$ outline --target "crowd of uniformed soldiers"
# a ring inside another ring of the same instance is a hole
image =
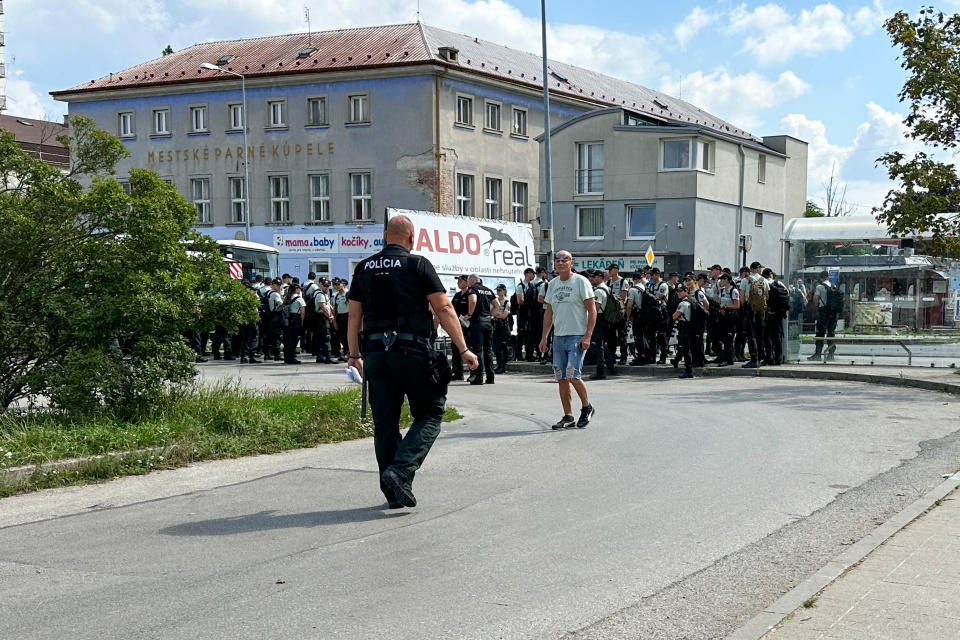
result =
[[[313,355],[317,364],[334,364],[347,361],[347,323],[349,315],[348,298],[348,280],[339,278],[327,279],[310,271],[304,283],[286,273],[280,278],[268,279],[258,274],[253,280],[243,279],[242,283],[251,296],[255,296],[259,303],[259,320],[242,324],[233,335],[219,325],[213,332],[190,335],[190,342],[199,362],[206,362],[208,353],[206,347],[209,340],[214,360],[239,360],[240,364],[259,364],[266,360],[282,361],[288,364],[301,364],[297,352]]]
[[[782,349],[784,320],[792,310],[795,315],[807,305],[807,293],[801,285],[787,287],[770,268],[755,262],[735,272],[716,263],[705,272],[663,273],[656,267],[644,268],[628,277],[621,276],[619,266],[612,262],[606,270],[591,269],[581,272],[593,284],[598,312],[588,361],[597,367],[590,379],[602,379],[617,373],[617,366],[665,365],[684,366],[683,377],[692,377],[692,368],[710,364],[721,367],[740,364],[745,368],[781,365],[784,361]],[[516,289],[512,302],[518,325],[516,359],[545,364],[547,354],[539,352],[537,345],[543,329],[544,295],[550,278],[545,269],[528,268]],[[836,324],[836,312],[828,309],[826,302],[833,290],[824,271],[813,298],[819,309],[817,335],[832,337]],[[832,358],[835,347],[828,339],[827,359]],[[812,359],[820,357],[823,344],[821,340]]]
[[[684,366],[683,378],[692,376],[692,368],[711,364],[722,368],[740,363],[745,368],[781,365],[783,321],[791,311],[796,315],[806,306],[808,294],[802,284],[788,287],[769,269],[756,262],[735,272],[716,264],[702,273],[664,273],[652,266],[624,276],[615,262],[605,270],[591,269],[580,272],[593,284],[599,311],[587,363],[597,366],[591,380],[617,374],[617,366],[665,365]],[[348,280],[320,277],[311,271],[303,283],[288,274],[271,280],[258,276],[242,283],[260,303],[260,321],[245,323],[232,335],[219,325],[213,332],[190,337],[199,362],[206,362],[206,344],[210,341],[213,358],[256,364],[269,360],[301,365],[297,352],[311,354],[319,365],[347,362]],[[491,291],[476,274],[458,276],[457,290],[451,301],[470,349],[479,358],[479,366],[467,379],[473,385],[494,384],[496,374],[504,374],[511,359],[548,364],[551,356],[538,350],[545,312],[544,293],[552,275],[543,268],[528,268],[511,296],[503,283]],[[828,305],[833,289],[824,273],[812,294],[817,310],[817,338],[827,338],[827,352],[821,339],[811,359],[832,358],[835,346],[828,338],[833,336],[837,314]],[[452,353],[453,380],[464,380],[466,376],[458,353]]]

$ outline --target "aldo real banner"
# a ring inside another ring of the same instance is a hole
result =
[[[452,275],[476,273],[481,276],[486,276],[485,283],[492,288],[491,284],[501,281],[515,282],[523,278],[524,269],[535,266],[534,244],[531,224],[499,221],[388,208],[386,218],[400,214],[407,216],[414,224],[414,243],[413,252],[427,257],[440,275]]]

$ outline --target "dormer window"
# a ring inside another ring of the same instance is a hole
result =
[[[227,64],[236,57],[232,55],[229,54],[221,56],[217,61],[216,64],[218,66],[222,66]]]
[[[653,100],[653,104],[657,106],[662,109],[669,109],[669,107],[663,102],[657,98]]]
[[[301,59],[309,58],[312,53],[316,51],[316,48],[308,47],[303,49],[299,52],[297,57]]]
[[[454,63],[458,63],[458,58],[459,50],[455,48],[451,47],[440,47],[438,51],[441,58],[449,62]]]

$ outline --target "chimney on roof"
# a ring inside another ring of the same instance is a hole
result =
[[[445,46],[438,49],[439,56],[443,59],[447,61],[455,64],[459,64],[458,58],[459,50],[452,47]]]

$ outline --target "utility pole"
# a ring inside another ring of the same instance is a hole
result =
[[[545,0],[541,0],[542,34],[543,68],[543,101],[544,105],[545,155],[545,206],[540,218],[541,240],[541,248],[545,245],[548,257],[548,269],[554,252],[553,216],[552,207],[552,180],[550,134],[550,111],[549,92],[546,19]]]

